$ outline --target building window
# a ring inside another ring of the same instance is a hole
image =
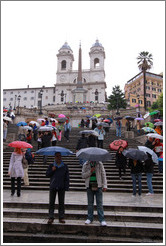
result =
[[[24,91],[24,94],[28,93],[26,92],[28,91]]]
[[[27,97],[24,97],[23,100],[27,100]]]
[[[31,92],[32,93],[34,93],[33,89]]]
[[[156,98],[156,94],[152,94],[152,98]]]
[[[53,93],[55,93],[55,86],[53,89]]]
[[[161,92],[161,89],[158,89],[158,92]]]
[[[132,103],[136,103],[136,99],[132,99]]]
[[[142,104],[142,100],[139,100],[138,103],[141,104]]]
[[[148,86],[145,87],[147,88],[145,89],[150,90],[150,87]]]
[[[48,96],[46,96],[45,99],[48,99]]]
[[[150,97],[150,94],[146,94],[146,97]]]
[[[12,92],[9,93],[12,94],[13,94],[13,90]]]
[[[13,101],[13,98],[10,98],[10,101]]]
[[[94,60],[94,68],[100,67],[99,66],[99,60],[100,59],[96,58]]]
[[[150,101],[146,101],[146,104],[149,108],[151,106],[151,102]]]
[[[6,98],[3,98],[3,101],[6,101]]]
[[[152,91],[157,91],[155,90],[157,89],[152,87]]]
[[[95,101],[98,101],[98,95],[99,93],[97,89],[96,88],[95,95]]]
[[[48,90],[46,90],[46,93],[48,93]]]
[[[66,61],[64,59],[61,63],[61,70],[65,70],[66,68]]]
[[[53,96],[53,102],[55,102],[55,96]]]
[[[29,98],[32,100],[34,100],[34,97]]]
[[[7,92],[3,92],[4,96],[6,93]]]

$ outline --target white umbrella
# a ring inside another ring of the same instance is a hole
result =
[[[28,126],[23,126],[22,128],[26,130],[32,130],[32,127],[31,127],[27,125]]]
[[[153,125],[156,126],[162,126],[163,124],[163,122],[161,121],[157,122]]]
[[[149,112],[147,113],[142,117],[145,119],[149,116]]]
[[[29,124],[33,124],[31,125],[36,124],[37,127],[41,126],[40,125],[38,122],[34,121],[30,121]]]
[[[154,151],[147,147],[143,146],[138,146],[138,149],[146,153],[150,153],[148,154],[152,155],[152,159],[154,163],[158,164],[158,157]]]
[[[10,117],[5,116],[4,115],[3,120],[9,121],[13,121],[12,120]]]
[[[49,118],[50,121],[55,121],[55,123],[59,123],[58,122],[55,118]]]
[[[160,139],[162,140],[163,138],[164,137],[159,134],[155,133],[148,133],[146,136],[148,137]]]
[[[43,121],[47,121],[44,119],[40,118],[36,120],[40,122]]]
[[[95,131],[93,130],[84,130],[79,132],[81,134],[87,134],[96,136],[96,137],[100,135]]]
[[[40,131],[52,131],[54,129],[51,127],[46,126],[42,126],[37,130]]]

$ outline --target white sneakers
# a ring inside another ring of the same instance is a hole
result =
[[[149,196],[154,195],[154,193],[150,193],[150,192],[145,195]]]
[[[104,221],[103,221],[99,224],[102,226],[107,226],[107,223]],[[91,224],[92,222],[92,220],[91,222],[88,218],[85,222],[85,224]]]
[[[92,223],[88,218],[85,222],[85,224],[91,224]]]
[[[104,221],[103,220],[100,224],[102,225],[100,226],[107,226],[107,223]]]

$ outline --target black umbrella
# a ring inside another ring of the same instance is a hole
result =
[[[146,153],[138,149],[130,148],[127,150],[125,150],[122,152],[124,156],[125,156],[134,160],[138,160],[143,161],[147,159],[148,159],[148,157]]]
[[[134,120],[135,118],[136,117],[129,116],[125,116],[125,119],[130,120]]]
[[[117,116],[119,117],[115,117],[114,120],[119,120],[123,118],[124,117]]]

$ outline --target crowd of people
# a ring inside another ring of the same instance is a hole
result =
[[[93,222],[94,201],[94,196],[96,199],[98,218],[101,226],[107,226],[106,222],[104,218],[103,201],[102,197],[107,188],[107,183],[106,172],[103,163],[99,161],[87,161],[79,158],[79,162],[82,166],[82,178],[85,179],[85,184],[87,191],[88,210],[87,217],[85,224],[89,224]],[[70,142],[70,134],[72,128],[68,117],[62,124],[53,119],[50,122],[47,117],[38,124],[34,122],[28,125],[33,129],[25,129],[23,124],[20,125],[18,131],[18,141],[25,141],[30,144],[32,144],[32,140],[37,142],[38,149],[57,145],[57,141],[61,141],[62,137],[66,138],[66,142]],[[49,205],[49,215],[48,224],[52,224],[54,220],[54,207],[56,196],[58,194],[59,208],[58,212],[59,214],[59,222],[64,224],[65,208],[64,204],[65,196],[65,191],[69,191],[69,172],[68,167],[62,160],[61,153],[56,151],[54,163],[49,165],[45,176],[50,178]],[[133,187],[133,197],[135,197],[137,192],[136,187],[137,181],[138,179],[138,195],[141,196],[142,190],[142,185],[141,181],[143,172],[145,173],[147,178],[148,195],[153,195],[154,193],[152,183],[152,179],[154,171],[154,163],[150,154],[148,154],[148,158],[144,162],[139,160],[131,159],[132,158],[127,159],[123,153],[124,149],[123,146],[119,146],[115,156],[115,164],[118,169],[120,181],[126,174],[126,168],[130,169]],[[15,178],[17,181],[17,196],[21,196],[21,179],[24,178],[24,185],[29,185],[28,170],[28,165],[34,162],[34,157],[30,150],[31,149],[23,149],[15,148],[15,149],[11,156],[9,166],[8,174],[11,178],[11,196],[15,195]],[[80,125],[81,128],[90,128],[94,131],[87,135],[83,132],[76,145],[76,152],[84,148],[91,147],[97,147],[102,149],[104,138],[107,133],[103,119],[99,123],[97,118],[92,120],[92,123],[90,127],[90,119],[86,119],[86,123],[82,118]],[[163,144],[159,139],[153,138],[149,138],[144,145],[152,150],[160,157],[163,151]],[[121,133],[122,123],[120,119],[117,119],[115,124],[117,137],[121,137]],[[43,155],[43,163],[47,165],[47,155]],[[159,166],[159,172],[162,172],[162,164],[160,161]],[[131,130],[129,121],[127,121],[127,130]],[[42,130],[42,127],[53,127],[50,129]],[[157,133],[161,135],[163,133],[158,130]]]

